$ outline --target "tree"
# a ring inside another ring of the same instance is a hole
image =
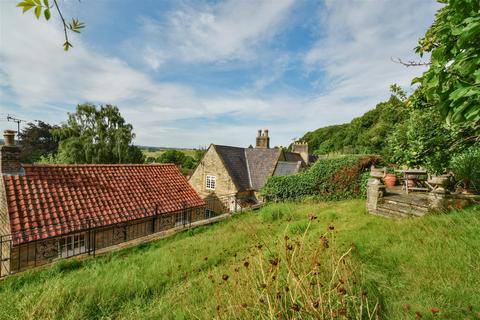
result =
[[[58,142],[51,133],[52,129],[58,128],[58,126],[54,126],[38,120],[33,123],[28,123],[26,127],[18,133],[19,142],[22,147],[20,156],[23,163],[33,163],[38,161],[43,157],[56,154],[58,149]]]
[[[53,4],[51,5],[48,0],[23,0],[16,5],[22,9],[24,13],[32,9],[37,19],[39,19],[43,15],[48,22],[51,16],[51,9],[55,8],[58,14],[63,25],[65,40],[63,46],[65,51],[74,46],[70,42],[68,36],[68,32],[80,33],[85,26],[85,24],[77,19],[73,18],[71,22],[66,21],[62,12],[57,2],[57,0],[53,0]]]
[[[187,156],[181,151],[173,149],[171,149],[164,152],[157,158],[157,162],[162,163],[173,163],[180,167],[181,166],[183,165],[185,161]]]
[[[437,12],[435,21],[427,31],[424,37],[420,39],[416,52],[422,56],[426,53],[431,53],[431,60],[429,64],[429,68],[421,77],[414,79],[413,83],[421,83],[422,99],[413,99],[414,103],[418,102],[427,104],[436,107],[449,123],[462,123],[479,128],[480,120],[480,2],[476,0],[438,0],[446,5]]]
[[[134,136],[132,125],[125,122],[117,107],[111,105],[101,106],[98,110],[96,106],[89,104],[77,105],[77,112],[69,114],[67,122],[57,129],[52,130],[53,135],[60,140],[58,153],[56,162],[60,161],[64,163],[144,163],[144,155],[138,147],[131,145]]]

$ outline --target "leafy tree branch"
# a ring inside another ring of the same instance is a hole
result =
[[[71,23],[66,21],[57,0],[53,0],[53,4],[49,4],[49,0],[23,0],[17,4],[17,7],[22,8],[23,13],[24,13],[32,9],[36,18],[39,19],[43,15],[47,21],[51,19],[51,11],[54,7],[57,12],[63,25],[65,41],[63,45],[64,50],[67,51],[73,46],[69,40],[68,35],[69,31],[71,32],[80,33],[85,26],[85,24],[77,19],[73,17]]]

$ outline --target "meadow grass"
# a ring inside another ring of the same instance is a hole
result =
[[[424,319],[437,318],[460,319],[480,319],[480,210],[476,208],[448,214],[401,220],[391,220],[369,215],[365,212],[363,200],[324,203],[291,203],[271,204],[258,211],[244,213],[209,226],[198,227],[158,241],[83,261],[65,260],[45,269],[26,272],[9,278],[0,283],[0,319],[78,319],[87,318],[146,319],[197,319],[261,318],[270,316],[261,302],[267,296],[273,299],[276,291],[267,292],[258,278],[260,268],[267,269],[273,258],[279,257],[279,266],[284,266],[289,258],[284,249],[286,239],[293,244],[302,244],[306,249],[300,256],[307,258],[303,265],[309,266],[308,257],[322,246],[321,237],[328,233],[335,250],[329,251],[337,255],[349,251],[344,274],[352,274],[351,297],[361,296],[351,307],[356,309],[364,295],[370,307],[378,306],[380,319],[411,319],[421,315]],[[293,301],[282,300],[286,307],[273,310],[284,313],[284,318],[300,318]],[[310,274],[308,268],[298,267],[298,276]],[[288,269],[283,277],[283,281],[293,281]],[[299,294],[294,299],[301,299],[303,295]]]

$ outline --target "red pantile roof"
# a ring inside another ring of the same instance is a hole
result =
[[[173,164],[132,165],[24,165],[25,175],[19,176],[3,176],[10,219],[12,238],[15,245],[81,230],[88,228],[88,220],[95,227],[104,226],[160,214],[205,205],[203,201]]]

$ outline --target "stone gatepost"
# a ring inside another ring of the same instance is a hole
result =
[[[446,190],[442,187],[440,187],[428,193],[428,200],[429,210],[433,212],[445,212],[447,209],[447,194]]]
[[[371,177],[368,181],[367,188],[367,200],[366,204],[368,212],[372,214],[376,214],[377,210],[377,206],[379,202],[384,196],[386,191],[385,186],[381,181],[381,177],[383,177],[384,172],[377,169],[372,168],[370,173]]]

